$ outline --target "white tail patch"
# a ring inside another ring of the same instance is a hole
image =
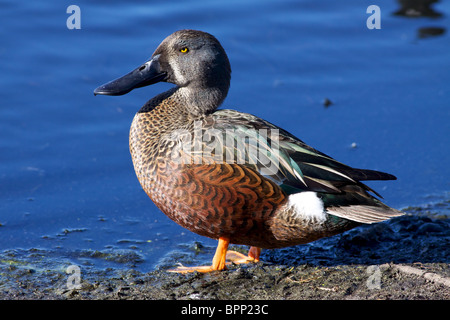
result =
[[[302,219],[314,220],[320,222],[326,221],[327,216],[324,207],[323,201],[318,197],[316,192],[306,191],[308,192],[302,192],[290,195],[288,198],[288,206],[294,208],[294,213],[295,217]]]

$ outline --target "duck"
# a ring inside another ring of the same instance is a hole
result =
[[[378,223],[404,214],[383,203],[379,194],[361,181],[374,180],[396,180],[395,175],[373,170],[352,168],[315,149],[287,131],[254,115],[231,109],[219,109],[228,94],[231,78],[231,66],[224,48],[214,36],[204,31],[185,29],[172,33],[159,44],[150,59],[132,71],[95,89],[94,95],[123,95],[135,89],[163,82],[175,85],[146,102],[134,116],[129,133],[129,147],[136,175],[144,191],[159,209],[176,223],[196,234],[218,240],[211,266],[179,266],[167,271],[184,273],[227,270],[227,265],[260,261],[261,249],[274,249],[303,244],[342,233],[360,225]],[[228,249],[230,244],[250,246],[247,255]]]

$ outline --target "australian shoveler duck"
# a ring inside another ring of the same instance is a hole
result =
[[[225,51],[217,39],[208,33],[192,30],[180,30],[170,35],[161,43],[148,61],[124,76],[98,87],[93,93],[104,95],[122,95],[134,89],[163,81],[175,84],[173,88],[152,98],[135,115],[130,132],[130,149],[136,174],[144,190],[162,212],[180,225],[197,234],[219,240],[218,246],[211,266],[181,267],[171,270],[179,272],[224,270],[228,260],[239,263],[259,260],[261,248],[277,248],[306,243],[343,232],[359,225],[377,223],[402,214],[402,212],[389,207],[376,198],[377,193],[361,182],[365,180],[394,180],[394,175],[371,170],[351,168],[314,149],[290,133],[269,122],[250,114],[228,109],[217,110],[228,94],[232,69]],[[250,245],[248,256],[228,251],[229,243]]]

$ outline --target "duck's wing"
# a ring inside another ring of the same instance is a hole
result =
[[[227,154],[236,163],[251,167],[265,177],[277,183],[287,195],[307,191],[316,192],[323,202],[324,206],[329,214],[361,223],[375,223],[403,214],[402,212],[387,206],[369,193],[370,191],[381,198],[379,194],[361,182],[365,180],[395,180],[396,176],[386,173],[372,170],[352,168],[309,146],[299,139],[288,132],[266,121],[249,114],[242,113],[232,110],[221,110],[215,112],[206,126],[225,133],[228,143],[223,147],[222,154]]]
[[[225,133],[227,139],[222,152],[238,163],[253,166],[264,176],[278,183],[288,193],[294,193],[302,191],[311,191],[335,194],[340,194],[344,192],[343,187],[347,185],[360,185],[366,190],[377,193],[359,182],[366,180],[393,180],[397,177],[387,173],[371,170],[352,168],[335,160],[331,157],[311,147],[288,132],[266,121],[252,115],[231,110],[219,110],[214,113],[206,127],[210,127]]]

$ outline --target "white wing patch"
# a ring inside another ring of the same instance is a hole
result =
[[[327,218],[327,214],[324,209],[324,205],[322,200],[318,197],[316,192],[307,191],[294,194],[292,194],[288,197],[288,201],[287,205],[294,209],[294,215],[296,218],[303,219],[312,220],[320,222],[324,222]]]

